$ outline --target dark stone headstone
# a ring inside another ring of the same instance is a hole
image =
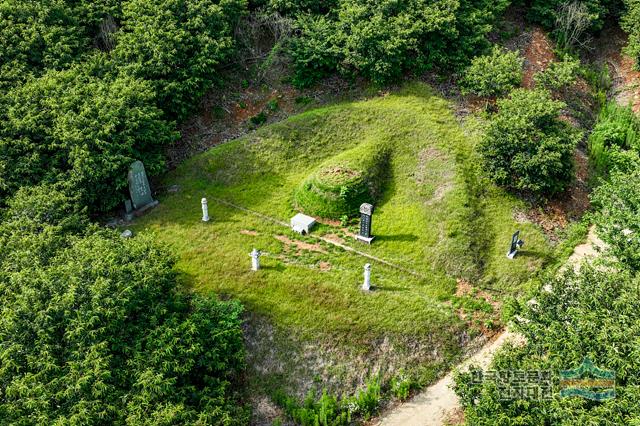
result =
[[[520,232],[518,229],[512,236],[509,252],[507,253],[507,257],[511,259],[513,259],[514,258],[517,251],[524,243],[519,237]]]
[[[360,227],[359,234],[357,237],[357,239],[364,242],[371,243],[373,238],[371,235],[371,228],[372,222],[371,220],[374,208],[372,204],[364,203],[360,207],[361,218],[360,219]]]
[[[143,163],[140,161],[136,161],[130,165],[128,175],[129,189],[132,203],[134,208],[138,210],[158,203],[152,197],[150,187],[144,167]]]

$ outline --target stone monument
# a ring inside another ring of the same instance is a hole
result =
[[[203,216],[202,217],[202,221],[207,222],[209,221],[208,207],[208,203],[206,198],[202,198],[201,200],[202,212]]]
[[[140,161],[136,161],[130,165],[128,174],[129,190],[133,207],[136,213],[141,213],[144,211],[157,205],[159,201],[153,200],[150,187],[143,163]]]
[[[507,258],[512,259],[514,258],[518,250],[518,249],[522,247],[524,243],[524,241],[519,239],[519,235],[520,231],[518,229],[512,236],[509,252],[507,254]]]
[[[371,285],[370,279],[371,275],[371,265],[368,263],[364,265],[364,281],[362,286],[362,290],[365,291],[370,291]]]
[[[360,219],[360,228],[359,233],[356,237],[356,239],[367,244],[371,244],[371,241],[375,238],[371,234],[371,228],[372,222],[371,218],[373,213],[374,208],[372,204],[364,203],[360,207],[361,218]]]

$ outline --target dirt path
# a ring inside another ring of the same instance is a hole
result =
[[[567,261],[564,267],[571,265],[577,270],[581,265],[583,260],[587,261],[598,256],[601,250],[605,247],[605,243],[599,238],[597,236],[595,232],[595,226],[592,226],[589,231],[586,241],[582,244],[576,246],[572,254]]]
[[[453,373],[449,372],[446,376],[401,406],[381,417],[375,425],[396,426],[426,425],[433,426],[443,424],[443,420],[459,407],[458,398],[452,389],[453,383]],[[498,335],[495,339],[484,346],[481,350],[458,366],[462,370],[472,364],[486,369],[497,350],[509,341],[516,342],[520,340],[519,336],[507,330]]]

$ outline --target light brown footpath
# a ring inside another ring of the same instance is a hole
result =
[[[449,372],[447,375],[405,403],[388,412],[371,424],[378,426],[439,426],[444,425],[446,420],[460,410],[459,400],[452,388],[454,383],[453,378],[453,372]],[[493,340],[488,343],[478,352],[457,366],[456,370],[464,370],[472,364],[484,369],[488,367],[497,351],[507,342],[523,343],[523,337],[506,329]],[[580,245],[576,246],[566,265],[571,265],[578,269],[583,260],[596,257],[604,244],[596,235],[593,226],[589,232],[586,242]]]

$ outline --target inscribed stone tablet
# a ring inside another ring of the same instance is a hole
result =
[[[135,209],[139,209],[149,204],[154,202],[151,194],[151,190],[143,164],[141,161],[136,161],[130,165],[128,175],[129,189],[132,202]]]

